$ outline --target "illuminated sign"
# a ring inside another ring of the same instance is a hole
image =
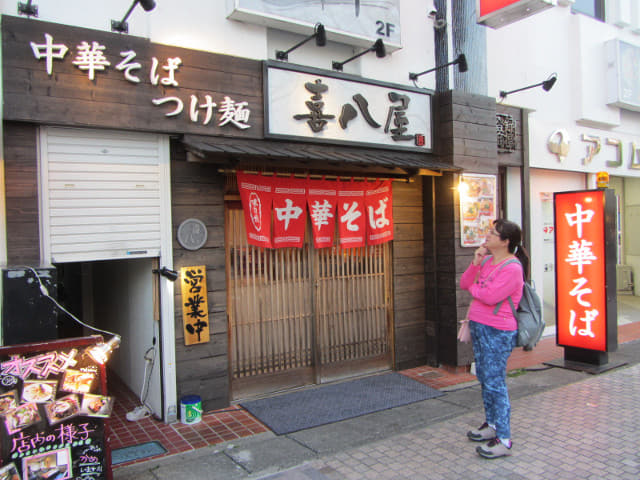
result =
[[[554,194],[556,247],[556,292],[557,341],[558,345],[607,352],[608,337],[607,272],[607,249],[605,219],[605,207],[613,198],[613,191],[607,191],[611,194],[608,203],[605,199],[605,190],[590,190],[592,191],[562,192]],[[615,324],[618,319],[614,317],[610,319]]]
[[[477,0],[477,9],[478,23],[493,28],[499,28],[525,18],[545,9],[552,7],[554,4],[554,0]]]
[[[114,398],[106,395],[106,370],[104,365],[96,364],[86,351],[101,337],[85,337],[78,339],[56,340],[40,344],[28,344],[0,347],[0,463],[0,479],[66,479],[102,480],[111,477],[110,455],[105,442],[105,419],[111,415]]]

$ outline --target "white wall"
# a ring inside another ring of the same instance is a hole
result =
[[[153,268],[152,259],[133,259],[131,260],[116,260],[91,263],[93,290],[93,314],[96,324],[100,328],[119,334],[122,338],[122,343],[112,356],[109,366],[138,397],[144,383],[145,364],[144,353],[153,346],[153,339],[156,338],[156,349],[159,349],[159,327],[153,316]],[[160,370],[160,355],[157,355],[155,365],[152,371],[147,402],[157,416],[162,417]]]
[[[635,45],[640,45],[640,36],[627,28],[623,29],[580,14],[572,14],[570,8],[557,6],[497,30],[487,29],[489,92],[497,97],[500,90],[512,90],[541,82],[555,71],[559,77],[551,91],[545,92],[539,87],[509,95],[503,103],[533,110],[529,118],[531,167],[593,173],[607,169],[611,175],[640,177],[640,170],[628,168],[632,142],[640,144],[640,112],[634,112],[607,105],[607,96],[605,42],[616,38]],[[565,129],[570,139],[570,149],[566,159],[562,161],[547,149],[547,140],[556,129]],[[589,144],[582,140],[582,134],[601,137],[602,150],[589,165],[583,161]],[[623,141],[625,165],[619,168],[610,168],[606,162],[616,160],[616,148],[606,145],[606,138],[615,138]]]
[[[555,274],[554,237],[544,233],[545,225],[553,224],[553,196],[542,195],[556,192],[582,190],[586,188],[586,176],[582,174],[547,170],[531,169],[530,186],[531,254],[532,261],[531,272],[536,288],[546,307],[545,312],[547,317],[551,312],[550,308],[555,305]]]
[[[260,60],[275,59],[275,50],[286,50],[306,37],[301,35],[270,29],[266,27],[227,19],[228,9],[227,0],[158,0],[155,10],[146,13],[138,4],[128,19],[129,35],[149,38],[152,42]],[[434,37],[433,22],[427,15],[427,4],[422,0],[401,0],[400,5],[402,48],[381,59],[371,52],[345,65],[344,72],[356,74],[368,78],[407,85],[414,85],[408,78],[409,72],[420,72],[434,66]],[[111,32],[111,20],[121,20],[134,0],[33,0],[34,4],[38,6],[39,16],[32,21],[46,21]],[[342,61],[364,50],[333,41],[329,32],[327,45],[321,49],[311,41],[295,50],[289,56],[290,63],[321,68],[331,71],[331,60]],[[0,0],[0,13],[16,16],[18,0]],[[435,74],[422,76],[418,86],[426,88],[435,88]]]

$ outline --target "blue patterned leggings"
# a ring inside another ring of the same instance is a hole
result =
[[[495,425],[497,438],[511,438],[510,425],[510,401],[506,383],[506,373],[507,361],[516,343],[517,331],[506,331],[472,321],[469,322],[476,367],[476,374],[481,386],[482,395],[487,423]]]

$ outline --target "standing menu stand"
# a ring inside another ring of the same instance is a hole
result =
[[[106,432],[106,419],[110,416],[114,399],[107,396],[106,368],[88,355],[87,349],[103,341],[100,335],[39,343],[0,347],[0,478],[27,480],[53,479],[112,480],[111,453]]]

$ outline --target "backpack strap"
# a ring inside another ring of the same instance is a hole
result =
[[[495,272],[497,272],[507,265],[516,262],[520,263],[518,259],[516,258],[512,258],[503,263]],[[515,318],[516,316],[516,310],[513,302],[511,296],[509,296],[506,300],[508,300],[512,311]],[[501,307],[505,300],[504,300],[503,300],[498,303],[494,309],[493,314],[496,315]]]

